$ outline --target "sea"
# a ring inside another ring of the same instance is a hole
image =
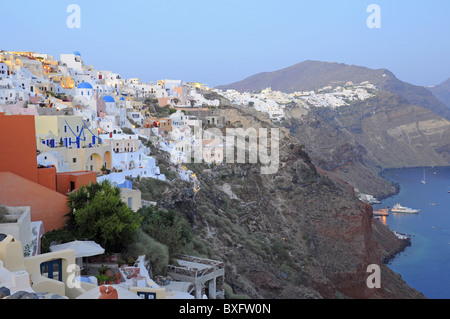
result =
[[[391,212],[389,216],[381,220],[387,224],[391,230],[410,236],[412,245],[403,252],[399,254],[388,264],[391,269],[402,276],[403,280],[410,286],[421,292],[430,299],[450,299],[450,171],[450,167],[437,167],[435,168],[415,168],[386,170],[381,174],[384,178],[399,184],[401,190],[395,196],[385,199],[379,205],[374,205],[374,209],[392,207],[399,202],[403,206],[421,210],[418,214],[396,214]]]

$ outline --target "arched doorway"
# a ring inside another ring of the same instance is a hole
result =
[[[108,169],[111,169],[112,161],[112,157],[111,152],[107,151],[104,155],[103,162]]]

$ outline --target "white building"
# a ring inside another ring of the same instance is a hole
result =
[[[83,63],[81,58],[81,54],[77,51],[73,52],[75,53],[69,54],[62,54],[60,55],[60,59],[61,63],[66,65],[69,68],[73,69],[73,70],[82,72],[83,70]]]
[[[181,111],[179,110],[177,110],[177,111],[169,116],[172,120],[172,127],[175,128],[179,127],[177,128],[183,127],[188,125],[189,120],[189,116],[188,116]]]
[[[175,94],[174,93],[174,88],[177,87],[181,87],[183,83],[183,81],[179,80],[164,80],[164,89],[171,95]]]
[[[102,84],[98,84],[98,83],[94,85],[94,89],[98,92],[98,94],[102,95],[103,94],[110,94],[114,93],[114,89],[110,86]]]
[[[99,182],[105,179],[109,179],[112,183],[116,183],[119,185],[125,182],[127,177],[140,178],[154,178],[162,180],[165,180],[165,175],[161,174],[159,168],[156,164],[155,158],[149,156],[150,150],[141,147],[138,137],[138,135],[116,134],[111,133],[100,135],[103,142],[111,145],[113,151],[112,156],[112,167],[114,168],[112,173],[106,176],[98,177]]]
[[[83,82],[78,85],[74,98],[76,98],[80,100],[81,101],[90,101],[94,99],[95,97],[95,91],[93,87],[90,83],[86,82]]]
[[[105,107],[105,112],[108,114],[116,114],[117,110],[115,99],[111,96],[109,95],[107,95],[103,97],[103,99],[105,103],[106,109]]]
[[[64,157],[60,152],[56,151],[47,151],[49,152],[44,152],[39,154],[37,157],[37,161],[38,165],[49,166],[53,165],[54,166],[55,166],[58,173],[69,172],[71,171],[70,165],[67,163]]]
[[[128,110],[130,111],[127,111],[127,118],[131,120],[135,123],[139,125],[143,125],[144,123],[145,118],[141,112],[132,110]]]
[[[120,74],[114,73],[110,71],[99,71],[98,74],[98,80],[110,87],[115,91],[116,90],[120,88],[123,83],[123,81],[121,78]]]
[[[0,79],[8,78],[9,76],[8,65],[5,63],[0,63]]]

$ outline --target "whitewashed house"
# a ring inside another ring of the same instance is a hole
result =
[[[9,76],[9,72],[8,65],[6,63],[0,62],[0,79],[8,78]]]
[[[82,72],[83,70],[83,64],[82,60],[81,55],[78,51],[73,52],[75,53],[69,54],[61,54],[60,57],[61,64],[65,64],[68,68],[73,69],[73,70]]]
[[[105,177],[98,177],[101,179],[108,179],[113,182],[120,184],[126,181],[126,177],[133,177],[154,178],[162,180],[165,180],[165,176],[160,173],[160,168],[156,165],[156,161],[153,157],[149,156],[150,150],[141,146],[138,135],[118,134],[110,133],[99,135],[104,144],[109,144],[112,148],[112,162],[113,172]]]

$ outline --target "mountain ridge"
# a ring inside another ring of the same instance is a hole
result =
[[[447,79],[447,80],[438,85],[427,88],[433,93],[434,97],[435,96],[444,104],[450,109],[450,78]]]
[[[222,90],[233,89],[240,92],[247,91],[259,91],[271,86],[272,90],[288,93],[316,90],[329,85],[344,85],[348,82],[359,83],[367,81],[376,86],[381,90],[387,91],[398,95],[406,99],[409,103],[426,108],[450,120],[450,109],[443,104],[428,88],[411,84],[400,80],[390,71],[386,68],[372,69],[363,66],[351,65],[343,63],[306,60],[306,61],[272,72],[262,72],[230,84],[217,86],[216,89]]]
[[[260,73],[236,83],[229,88],[250,91],[272,85],[272,91],[292,91],[322,88],[331,84],[345,86],[346,82],[353,81],[354,85],[368,81],[378,88],[371,91],[372,97],[362,101],[352,101],[346,106],[336,107],[310,107],[306,109],[299,103],[291,103],[284,108],[285,119],[283,124],[306,148],[314,164],[353,186],[357,192],[373,195],[378,198],[385,198],[396,192],[396,187],[379,176],[380,170],[391,168],[426,166],[445,166],[450,164],[450,121],[449,110],[427,88],[415,86],[397,79],[393,73],[386,69],[373,70],[365,67],[351,66],[341,63],[330,63],[309,60],[278,71]],[[389,150],[402,150],[395,153]],[[288,81],[295,82],[292,86]]]

